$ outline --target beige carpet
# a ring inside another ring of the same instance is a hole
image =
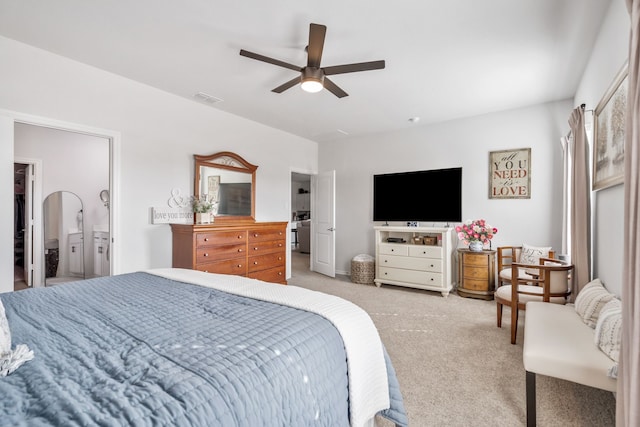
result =
[[[502,329],[496,327],[496,302],[458,297],[455,293],[444,299],[440,293],[407,289],[401,287],[352,284],[348,276],[338,276],[335,280],[308,270],[309,255],[292,252],[292,277],[289,284],[336,295],[353,302],[368,312],[376,325],[398,375],[410,426],[525,426],[525,372],[522,364],[523,314],[518,332],[518,344],[510,345],[509,309],[505,308],[505,316]],[[538,426],[615,426],[615,398],[612,393],[548,377],[537,376]]]

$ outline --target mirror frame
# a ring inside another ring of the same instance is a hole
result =
[[[255,198],[256,174],[257,166],[250,163],[240,156],[232,152],[225,151],[216,153],[211,155],[194,155],[195,174],[194,172],[194,196],[199,198],[200,180],[201,176],[200,171],[200,166],[215,168],[237,172],[245,173],[251,175],[251,216],[241,216],[231,215],[215,216],[213,225],[219,222],[227,223],[232,222],[236,223],[241,222],[255,222]]]

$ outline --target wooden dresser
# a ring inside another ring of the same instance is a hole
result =
[[[458,265],[459,263],[458,286],[457,291],[460,296],[490,300],[493,299],[496,275],[495,268],[495,250],[484,250],[480,252],[474,252],[461,247],[458,251]]]
[[[215,273],[240,275],[265,281],[286,284],[286,222],[257,222],[253,223],[233,224],[228,223],[197,225],[172,224],[173,244],[172,264],[176,268],[186,268]]]

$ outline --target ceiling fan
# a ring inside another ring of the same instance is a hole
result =
[[[385,60],[324,67],[320,67],[326,31],[326,26],[317,24],[311,23],[309,33],[309,42],[307,48],[307,65],[302,67],[285,62],[241,49],[239,54],[243,56],[300,72],[300,76],[296,77],[285,83],[273,89],[272,92],[280,93],[300,83],[303,90],[310,92],[318,92],[325,88],[339,98],[348,96],[348,94],[325,76],[355,72],[381,69],[385,68]]]

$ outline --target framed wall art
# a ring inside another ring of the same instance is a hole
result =
[[[612,84],[597,106],[594,112],[593,182],[592,187],[593,191],[602,189],[622,183],[624,179],[624,154],[626,113],[628,80],[628,67],[626,63],[615,78]]]
[[[527,199],[531,198],[530,178],[531,148],[522,148],[509,150],[495,151],[489,153],[489,199]]]

